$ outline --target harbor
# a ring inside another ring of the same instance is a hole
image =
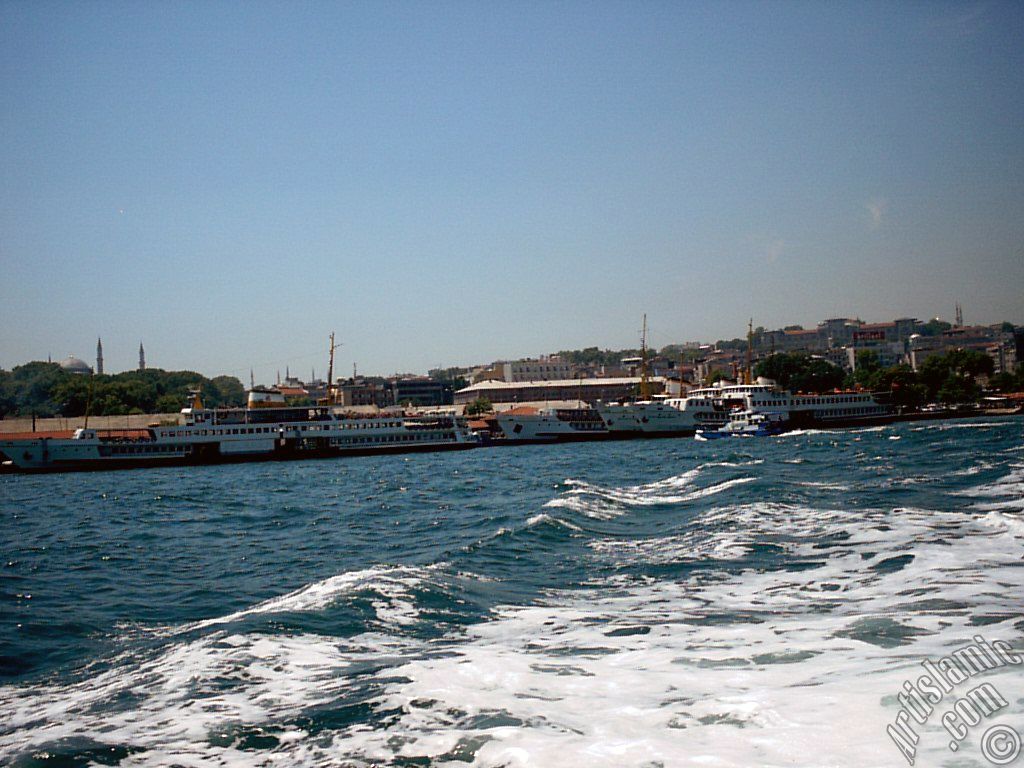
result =
[[[177,413],[138,419],[127,415],[125,427],[88,425],[94,394],[92,371],[81,360],[63,366],[86,376],[88,383],[84,419],[74,430],[38,431],[34,416],[31,432],[0,433],[0,472],[56,472],[332,458],[357,455],[447,451],[507,445],[646,438],[693,437],[702,441],[720,438],[770,437],[798,429],[831,429],[882,425],[902,420],[965,418],[990,414],[1020,414],[1024,397],[987,398],[990,408],[974,404],[920,407],[908,403],[895,382],[888,393],[836,388],[815,393],[793,392],[760,374],[755,378],[753,321],[749,325],[744,366],[734,363],[735,384],[723,378],[708,386],[687,385],[681,365],[674,380],[676,395],[671,394],[671,377],[651,375],[645,314],[639,356],[621,361],[637,375],[570,379],[556,378],[571,370],[557,358],[501,367],[508,382],[487,379],[453,392],[453,404],[415,407],[411,400],[402,406],[398,381],[394,387],[394,404],[381,405],[357,394],[355,381],[334,380],[336,334],[329,335],[327,379],[316,399],[286,372],[284,384],[250,387],[245,407],[204,406],[201,386],[190,389],[189,404]],[[991,357],[958,349],[930,362],[949,360],[949,376],[965,387],[955,366],[970,366],[976,376],[995,369]],[[791,380],[785,356],[771,354],[758,363],[757,373],[778,370]],[[795,357],[797,366],[825,368],[831,382],[841,369],[821,359]],[[439,389],[426,380],[410,391],[429,398],[437,396]],[[102,345],[97,345],[97,368],[102,368]],[[140,372],[146,368],[140,345]]]
[[[431,452],[529,444],[676,437],[773,437],[792,430],[866,427],[902,421],[938,420],[1021,414],[1022,409],[942,409],[902,412],[863,393],[836,393],[820,396],[795,396],[767,382],[697,389],[685,398],[589,405],[581,401],[561,407],[519,407],[473,419],[447,411],[408,412],[400,409],[378,414],[352,413],[326,405],[290,407],[279,391],[265,388],[251,393],[246,409],[204,409],[198,393],[177,419],[150,420],[145,427],[89,427],[86,420],[75,430],[0,433],[0,472],[53,472],[145,468],[149,467],[336,458],[360,455]]]

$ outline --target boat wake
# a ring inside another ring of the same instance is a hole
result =
[[[126,653],[86,669],[73,681],[4,686],[0,691],[0,763],[46,754],[126,766],[407,765],[546,766],[865,766],[901,764],[903,758],[885,732],[899,711],[903,680],[917,679],[921,660],[943,657],[979,634],[1020,647],[1021,596],[1024,592],[1024,468],[1012,465],[1004,476],[961,492],[952,508],[822,509],[809,504],[730,499],[727,492],[755,479],[744,474],[704,482],[705,465],[652,483],[611,489],[575,480],[545,507],[605,519],[658,505],[701,504],[669,533],[630,540],[594,536],[591,550],[614,565],[726,562],[728,567],[673,571],[677,577],[660,579],[623,570],[582,587],[549,590],[526,605],[496,605],[488,618],[428,639],[407,630],[426,610],[423,585],[451,586],[453,567],[380,567],[338,575],[220,618],[183,625],[159,647]],[[254,616],[320,612],[357,594],[374,602],[381,628],[344,637],[246,622]],[[986,671],[985,676],[1010,703],[1001,715],[1018,722],[1024,711],[1024,681],[1016,668]],[[919,729],[918,759],[925,765],[949,764],[948,738],[937,717]],[[967,740],[958,759],[971,766],[978,747]]]
[[[570,489],[543,505],[547,508],[564,508],[594,519],[607,520],[623,515],[632,508],[668,505],[681,505],[721,493],[754,480],[754,476],[737,476],[699,487],[694,483],[706,469],[713,467],[729,467],[752,466],[762,462],[756,460],[745,464],[734,462],[717,462],[703,464],[693,469],[665,479],[641,485],[622,487],[603,487],[578,480],[568,479],[564,484]]]

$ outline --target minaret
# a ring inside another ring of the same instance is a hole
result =
[[[955,323],[957,327],[963,327],[963,319],[962,306],[957,302],[955,306]]]
[[[140,340],[139,355],[139,361],[138,370],[142,371],[146,370],[145,354],[143,345]]]
[[[250,370],[250,389],[254,389],[255,388],[254,377],[254,373],[252,367]]]
[[[98,337],[96,359],[96,375],[104,375],[103,358],[103,354],[101,338]]]

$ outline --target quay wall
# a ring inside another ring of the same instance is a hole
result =
[[[181,413],[143,414],[112,416],[89,416],[89,428],[106,429],[142,429],[153,423],[174,424],[181,424]],[[35,432],[51,432],[70,431],[85,426],[85,416],[73,417],[36,418]],[[17,418],[0,419],[0,434],[9,433],[29,433],[33,431],[32,417],[15,417]]]

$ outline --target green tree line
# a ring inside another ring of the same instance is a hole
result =
[[[840,368],[825,360],[805,353],[777,353],[762,360],[754,367],[754,375],[775,380],[780,387],[796,392],[821,393],[836,389],[858,387],[869,391],[890,393],[894,404],[913,408],[931,402],[949,404],[977,402],[983,394],[979,379],[986,376],[990,392],[1024,391],[1024,367],[1019,367],[1015,373],[993,374],[994,361],[987,354],[969,350],[954,350],[927,358],[915,372],[909,365],[882,366],[876,354],[866,349],[858,353],[855,373],[848,375]]]
[[[224,375],[209,379],[194,371],[168,371],[157,369],[91,376],[69,373],[55,363],[31,362],[8,371],[0,369],[0,418],[11,416],[83,416],[87,409],[91,415],[120,415],[138,413],[174,413],[187,405],[189,390],[199,388],[206,406],[243,406],[246,397],[243,385],[237,378]]]

